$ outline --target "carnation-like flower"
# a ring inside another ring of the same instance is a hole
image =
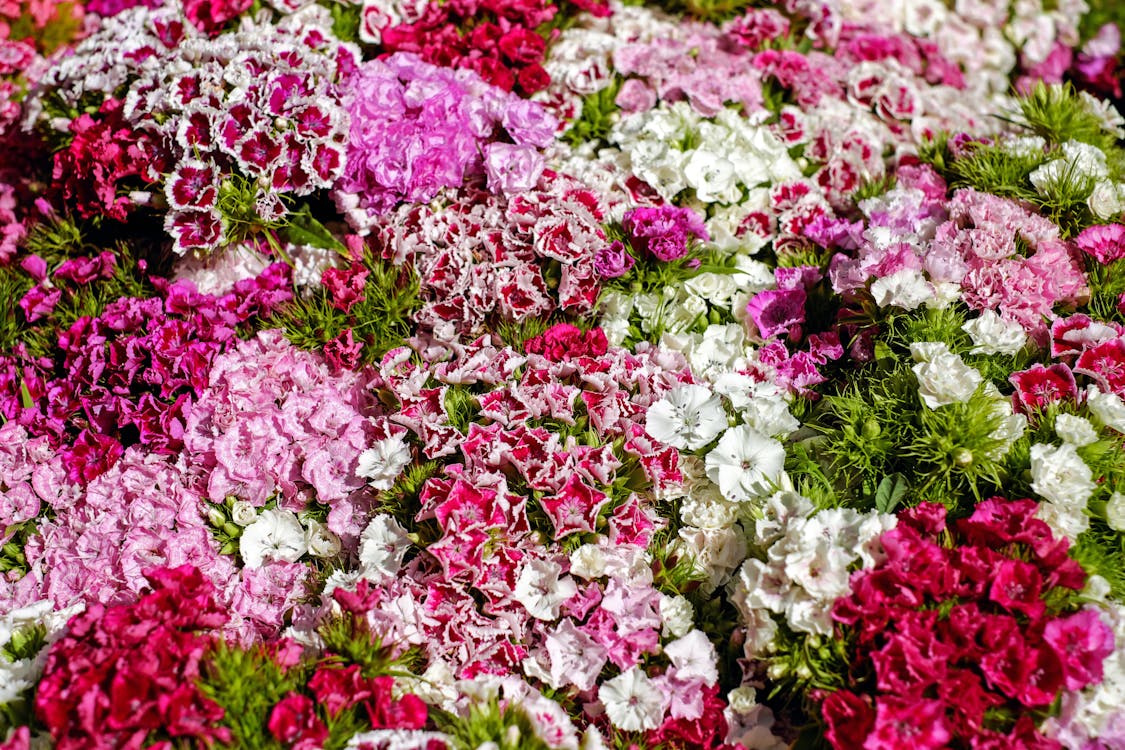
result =
[[[781,443],[744,424],[726,431],[719,440],[718,444],[705,458],[707,476],[718,485],[724,496],[733,501],[742,502],[772,494],[781,483],[784,472],[785,450]]]
[[[974,345],[971,354],[994,354],[1015,355],[1026,345],[1027,337],[1023,327],[1014,321],[1006,320],[993,310],[983,310],[979,317],[965,323],[962,327],[970,336]]]
[[[547,560],[532,559],[522,568],[513,593],[513,598],[525,607],[531,616],[543,620],[552,620],[558,618],[560,605],[577,592],[577,585],[570,576],[560,577],[563,569],[555,563]]]
[[[649,407],[646,417],[646,429],[649,435],[669,445],[683,449],[696,450],[710,443],[728,426],[727,417],[720,398],[714,395],[708,388],[698,385],[684,385],[669,391],[664,398]]]
[[[281,509],[268,509],[263,511],[253,523],[246,527],[240,539],[240,553],[246,566],[252,568],[259,568],[269,559],[291,562],[297,562],[308,550],[305,531],[297,517],[293,512]]]
[[[663,694],[650,678],[638,667],[634,667],[601,685],[598,692],[598,697],[605,707],[607,715],[616,727],[626,731],[643,731],[657,728],[661,723],[665,709],[665,698]]]
[[[379,441],[360,454],[357,469],[357,475],[369,480],[369,485],[378,490],[390,489],[399,475],[412,460],[410,448],[404,439],[403,433],[397,433]]]
[[[931,409],[950,404],[967,402],[982,381],[982,376],[976,369],[964,363],[960,356],[951,353],[944,344],[929,342],[911,344],[911,352],[917,362],[912,368],[919,383],[919,395],[925,405]]]
[[[361,573],[364,577],[379,580],[388,579],[397,574],[407,551],[411,544],[407,531],[389,514],[379,514],[372,519],[360,536],[359,560]]]
[[[1083,509],[1096,487],[1092,479],[1092,472],[1079,455],[1074,445],[1066,444],[1059,446],[1052,446],[1044,444],[1034,444],[1030,450],[1030,468],[1032,479],[1031,489],[1042,497],[1056,504],[1077,509]]]

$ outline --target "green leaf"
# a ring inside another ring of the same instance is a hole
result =
[[[909,483],[901,473],[894,473],[883,478],[877,488],[875,496],[875,504],[878,511],[885,513],[891,513],[899,504],[909,489]]]
[[[28,409],[33,408],[34,404],[34,400],[32,398],[26,383],[21,380],[20,385],[20,399],[22,407]]]
[[[299,245],[308,245],[320,248],[334,250],[342,255],[347,255],[347,249],[325,226],[312,216],[311,211],[308,205],[303,205],[300,209],[290,213],[288,222],[283,231],[291,243]]]

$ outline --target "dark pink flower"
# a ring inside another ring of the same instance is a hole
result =
[[[1021,612],[1033,620],[1037,620],[1045,612],[1045,604],[1039,599],[1044,583],[1037,567],[1029,563],[1016,560],[1004,560],[996,567],[989,591],[989,596],[991,600],[1013,612]]]
[[[851,750],[862,747],[875,722],[875,711],[859,696],[846,690],[840,690],[827,695],[821,707],[822,717],[826,726],[825,738],[835,750]]]
[[[306,696],[290,692],[271,711],[268,721],[268,729],[275,739],[296,750],[316,750],[323,747],[324,742],[328,739],[328,729],[315,713],[315,706],[312,700]]]
[[[940,750],[953,738],[946,719],[946,705],[941,701],[921,699],[902,699],[890,697],[881,697],[877,702],[874,726],[863,745],[864,750],[903,750],[907,748],[914,750]]]
[[[1102,389],[1120,395],[1125,394],[1125,341],[1121,338],[1114,338],[1086,350],[1079,357],[1074,367],[1074,371],[1091,376],[1097,380]]]
[[[806,315],[805,306],[807,295],[803,288],[784,290],[768,290],[760,292],[752,297],[745,308],[763,340],[784,334],[793,339],[799,338]]]
[[[1012,374],[1009,379],[1016,389],[1013,398],[1015,407],[1022,412],[1039,411],[1054,402],[1077,399],[1077,386],[1071,369],[1063,364],[1056,364],[1046,367],[1040,364],[1036,364],[1027,370]]]

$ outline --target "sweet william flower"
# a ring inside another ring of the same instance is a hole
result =
[[[667,393],[664,398],[650,406],[646,415],[646,432],[657,440],[681,449],[696,450],[710,443],[728,426],[727,416],[720,399],[706,387],[692,384],[678,387]]]
[[[727,499],[737,502],[745,502],[754,498],[770,495],[782,481],[784,473],[785,449],[780,442],[760,433],[745,425],[726,430],[717,445],[705,458],[706,474],[716,484]]]
[[[484,164],[490,190],[507,194],[529,191],[536,185],[545,166],[545,161],[539,150],[531,146],[523,146],[498,142],[494,142],[485,146],[485,160]]]
[[[644,731],[656,729],[661,723],[665,710],[665,698],[663,693],[647,675],[638,667],[634,667],[601,685],[598,691],[598,699],[602,702],[611,721],[618,728],[627,731]]]
[[[240,539],[240,553],[246,566],[252,568],[259,568],[269,559],[291,562],[297,562],[308,550],[305,531],[294,512],[280,509],[268,509],[263,511],[253,523],[246,527]]]
[[[974,368],[964,363],[961,357],[948,351],[944,344],[911,344],[911,352],[917,362],[912,368],[918,381],[920,398],[928,408],[935,409],[941,406],[968,401],[976,390],[982,380],[981,374]]]
[[[1032,479],[1031,490],[1055,504],[1082,509],[1086,504],[1096,487],[1092,479],[1092,472],[1079,455],[1074,445],[1066,444],[1059,446],[1052,446],[1044,444],[1034,444],[1030,450],[1030,468]]]
[[[1097,610],[1088,608],[1065,618],[1055,618],[1044,627],[1043,638],[1055,651],[1063,665],[1067,690],[1080,690],[1089,685],[1101,682],[1103,677],[1103,662],[1115,651],[1114,633],[1099,617]]]
[[[358,476],[369,480],[369,485],[378,490],[389,490],[399,475],[412,460],[410,448],[405,441],[402,433],[397,433],[377,442],[359,455],[357,470]]]
[[[512,597],[525,607],[531,616],[543,620],[553,620],[558,618],[560,605],[577,592],[577,585],[570,576],[562,576],[562,567],[548,560],[531,559],[521,569]]]

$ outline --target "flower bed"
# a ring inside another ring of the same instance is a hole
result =
[[[0,300],[0,544],[0,748],[182,748],[891,750],[906,748],[1110,750],[1125,747],[1125,166],[1120,12],[1113,3],[796,0],[753,7],[739,0],[579,1],[574,0],[0,1]]]

